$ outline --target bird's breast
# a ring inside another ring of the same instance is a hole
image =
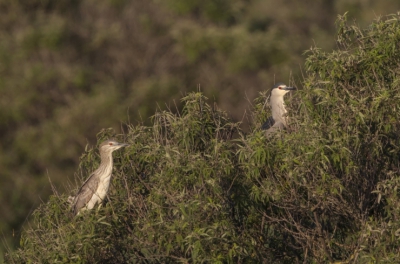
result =
[[[96,203],[101,203],[105,198],[107,194],[109,188],[111,176],[112,174],[112,165],[110,166],[104,167],[100,169],[97,173],[101,175],[97,188],[94,193],[87,206],[89,208],[87,209],[92,209]]]
[[[106,178],[101,181],[100,180],[99,186],[97,191],[97,195],[99,196],[101,200],[103,200],[107,194],[109,188],[111,176],[111,174]]]

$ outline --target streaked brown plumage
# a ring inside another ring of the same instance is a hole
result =
[[[100,145],[99,149],[101,158],[101,162],[99,168],[94,171],[83,184],[78,191],[76,196],[68,199],[72,201],[72,210],[74,215],[78,215],[80,211],[85,209],[89,210],[93,208],[96,204],[102,202],[106,196],[109,188],[110,180],[112,174],[113,162],[112,152],[118,149],[129,145],[127,144],[120,143],[114,140],[107,140]]]

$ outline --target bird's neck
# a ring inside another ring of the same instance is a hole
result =
[[[101,163],[99,169],[99,170],[101,169],[103,173],[101,174],[104,175],[106,176],[104,177],[109,177],[111,174],[113,166],[113,160],[112,153],[105,153],[101,154]]]
[[[287,111],[286,112],[283,96],[277,95],[274,96],[271,96],[270,101],[271,106],[272,110],[272,113],[274,120],[284,120],[284,116],[286,115]]]

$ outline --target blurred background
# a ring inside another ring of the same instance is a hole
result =
[[[52,191],[50,180],[60,193],[70,190],[71,185],[75,187],[74,174],[77,170],[80,157],[88,143],[92,147],[96,142],[96,135],[101,129],[110,127],[122,134],[125,124],[148,124],[156,109],[179,109],[180,99],[186,92],[200,90],[235,121],[243,121],[242,128],[247,132],[252,121],[244,115],[250,111],[253,100],[260,92],[271,88],[275,82],[294,80],[299,87],[303,78],[302,66],[306,56],[304,52],[314,45],[328,51],[336,48],[335,35],[335,22],[337,15],[347,12],[349,19],[364,27],[380,16],[395,13],[400,9],[400,1],[346,0],[278,1],[266,0],[73,0],[0,0],[0,212],[0,259],[7,247],[13,250],[18,244],[20,233],[33,210],[48,198]]]

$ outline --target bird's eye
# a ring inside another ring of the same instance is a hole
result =
[[[282,89],[281,85],[280,87],[279,85],[279,89]]]
[[[109,143],[110,146],[114,145],[112,144],[114,143]]]

